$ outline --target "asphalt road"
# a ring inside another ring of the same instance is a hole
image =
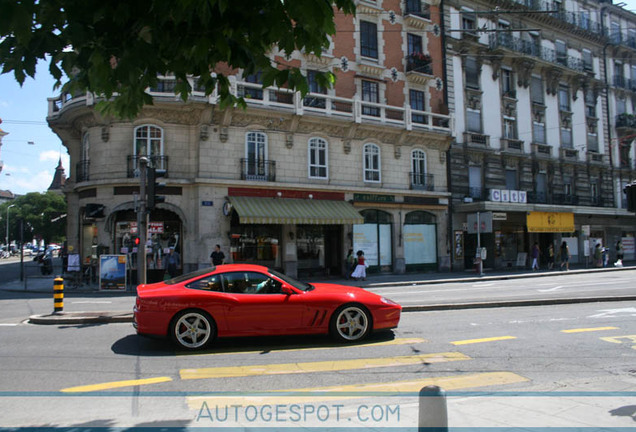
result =
[[[536,397],[530,401],[512,397],[495,403],[495,397],[484,400],[470,393],[453,394],[448,400],[451,425],[488,427],[537,421],[537,413],[555,412],[542,426],[583,425],[634,427],[634,420],[629,414],[630,403],[615,395],[582,404],[583,414],[569,420],[577,395],[553,392],[622,392],[636,388],[636,302],[609,302],[605,303],[404,313],[399,329],[377,335],[366,344],[351,346],[334,345],[327,337],[250,338],[219,341],[211,350],[196,354],[176,352],[170,343],[138,337],[130,324],[41,326],[5,321],[0,327],[3,349],[0,355],[0,410],[3,414],[0,427],[99,426],[103,428],[142,426],[169,427],[180,432],[187,427],[254,426],[296,426],[297,414],[305,426],[370,426],[379,428],[417,425],[417,390],[430,383],[439,385],[451,392],[487,391],[492,397],[504,392],[551,392],[557,399]],[[21,299],[0,301],[2,312],[22,301],[35,311],[45,299]],[[281,408],[269,421],[264,406]],[[309,411],[324,406],[322,420]],[[398,390],[407,393],[396,397],[384,393]],[[275,398],[272,390],[286,390]],[[300,405],[298,413],[291,406]]]

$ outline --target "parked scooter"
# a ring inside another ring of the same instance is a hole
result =
[[[53,273],[53,265],[51,252],[48,250],[44,251],[40,251],[32,260],[40,264],[41,275],[49,275]]]

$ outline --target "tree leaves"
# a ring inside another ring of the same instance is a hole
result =
[[[211,75],[220,63],[227,64],[227,72],[243,69],[247,75],[262,70],[265,82],[307,92],[307,82],[298,69],[285,65],[271,65],[271,54],[276,46],[285,56],[298,49],[318,55],[330,44],[327,36],[335,33],[334,12],[354,13],[355,0],[244,0],[237,2],[226,0],[75,0],[22,1],[0,0],[0,63],[3,73],[13,72],[17,81],[23,83],[26,76],[33,76],[37,60],[49,56],[52,60],[49,71],[60,86],[65,73],[67,80],[63,89],[73,94],[91,92],[110,99],[99,105],[121,117],[134,117],[144,105],[153,101],[145,93],[145,89],[155,83],[157,75],[175,74],[180,80],[176,90],[184,101],[192,90],[185,80],[186,76],[200,76],[207,95],[212,92],[216,82],[223,107],[241,103],[229,93],[229,82],[219,72],[215,79]],[[320,84],[333,83],[333,77],[327,74]]]

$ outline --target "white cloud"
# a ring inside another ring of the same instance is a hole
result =
[[[58,151],[52,150],[48,150],[50,151],[45,151],[40,153],[39,158],[40,161],[58,161],[60,157],[60,153]]]

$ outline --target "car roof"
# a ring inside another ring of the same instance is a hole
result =
[[[265,266],[252,264],[225,264],[221,265],[217,265],[215,271],[225,272],[230,271],[251,271],[270,272],[269,268]]]

